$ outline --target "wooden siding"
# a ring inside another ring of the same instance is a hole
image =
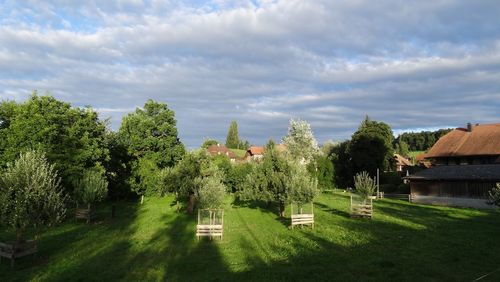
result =
[[[488,192],[495,186],[494,182],[461,181],[411,181],[410,186],[412,196],[413,195],[429,196],[448,197],[472,198],[479,199],[484,199],[488,197]]]

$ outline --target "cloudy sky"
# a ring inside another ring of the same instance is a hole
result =
[[[483,123],[500,122],[500,1],[494,1],[370,1],[293,1],[220,1],[125,0],[121,1],[61,1],[0,1],[0,99],[24,100],[34,89],[51,94],[76,106],[90,105],[98,110],[102,117],[111,117],[111,127],[117,130],[122,116],[151,99],[165,102],[176,112],[181,140],[191,148],[199,145],[206,136],[224,141],[230,121],[237,119],[241,136],[254,144],[261,144],[271,137],[278,140],[285,134],[289,118],[301,118],[310,121],[318,141],[348,139],[365,115],[388,123],[397,132],[410,129],[464,126],[466,122]]]

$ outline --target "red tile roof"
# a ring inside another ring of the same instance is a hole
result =
[[[230,150],[225,146],[220,144],[216,144],[218,145],[212,145],[207,148],[208,153],[211,155],[225,155],[229,157],[231,159],[236,159],[238,158],[236,154]]]
[[[262,155],[264,152],[264,147],[256,146],[252,146],[246,151],[250,153],[250,155]]]
[[[470,132],[466,129],[462,128],[458,128],[441,137],[425,156],[427,158],[457,156],[467,156],[490,155],[500,155],[500,123],[490,124],[472,126],[472,131]]]

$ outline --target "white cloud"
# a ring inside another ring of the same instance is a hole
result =
[[[241,134],[254,143],[264,143],[270,136],[278,140],[285,134],[289,117],[299,117],[311,121],[319,140],[347,138],[366,114],[390,124],[397,130],[420,127],[460,126],[468,121],[484,123],[498,121],[500,82],[500,31],[497,17],[500,12],[500,5],[493,1],[469,2],[439,1],[410,3],[397,1],[374,3],[370,1],[257,1],[216,1],[194,4],[157,0],[153,1],[29,2],[6,2],[0,9],[0,98],[22,100],[34,90],[47,91],[78,106],[92,105],[105,116],[111,116],[113,128],[118,128],[121,116],[141,105],[150,98],[166,102],[176,111],[181,137],[191,147],[200,144],[205,135],[223,140],[229,123],[233,118],[239,121]]]

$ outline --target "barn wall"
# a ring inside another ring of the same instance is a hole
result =
[[[412,203],[424,204],[439,205],[448,206],[463,207],[467,207],[481,209],[494,209],[498,207],[488,204],[486,199],[463,198],[455,197],[450,197],[428,196],[417,195],[412,197]]]
[[[476,199],[487,199],[489,191],[495,186],[494,182],[463,181],[462,181],[411,181],[410,184],[411,194],[417,196],[449,197]]]

